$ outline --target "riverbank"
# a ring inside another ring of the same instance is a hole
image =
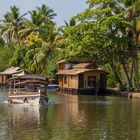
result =
[[[131,92],[133,93],[128,93],[128,98],[140,99],[140,92]]]
[[[106,95],[119,96],[120,96],[120,90],[119,92],[118,88],[112,88],[108,87],[106,90],[105,96]]]
[[[125,91],[122,92],[118,90],[120,89],[114,88],[107,88],[106,91],[107,94],[115,96],[127,97],[128,98],[140,99],[140,92],[136,91],[133,92]]]

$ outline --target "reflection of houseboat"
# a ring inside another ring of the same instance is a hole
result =
[[[8,100],[9,103],[25,104],[33,104],[31,105],[38,104],[42,104],[48,101],[47,93],[46,90],[47,82],[46,78],[40,77],[41,76],[29,75],[23,75],[25,76],[14,77],[9,79],[8,81],[10,85]]]
[[[96,62],[91,59],[65,59],[67,60],[63,60],[58,63],[59,64],[58,69],[57,76],[58,74],[58,81],[60,89],[61,92],[76,93],[98,93],[101,91],[106,89],[106,83],[107,79],[106,77],[107,73],[102,69],[97,67]]]

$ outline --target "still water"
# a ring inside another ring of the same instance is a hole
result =
[[[126,98],[114,97],[101,97],[82,95],[67,95],[53,94],[49,94],[50,101],[48,106],[41,107],[37,106],[10,105],[5,102],[7,97],[7,92],[3,90],[0,93],[0,140],[140,140],[140,100],[130,100]]]

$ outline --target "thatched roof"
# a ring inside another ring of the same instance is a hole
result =
[[[12,75],[13,77],[22,76],[26,74],[30,74],[30,72],[26,71],[25,70],[20,68],[21,67],[12,67],[10,68],[9,68],[2,72],[0,72],[0,75]]]
[[[81,64],[77,64],[72,67],[74,68],[85,68],[90,65],[92,64],[89,63],[79,63]]]
[[[86,72],[93,71],[97,71],[101,72],[106,73],[103,69],[70,69],[68,70],[60,70],[55,74],[60,75],[75,75]]]
[[[35,83],[42,84],[46,84],[46,81],[34,80],[24,80],[26,81],[18,82],[14,85],[23,85],[29,83]]]
[[[2,72],[0,72],[1,75],[10,75],[18,73],[25,71],[24,70],[18,67],[13,67],[9,68]]]
[[[75,69],[97,69],[97,65],[94,63],[80,63],[75,65],[72,67]]]
[[[83,63],[94,62],[95,64],[95,60],[94,60],[90,58],[68,58],[70,59],[65,59],[58,62],[58,64],[62,63],[73,62],[78,62]]]
[[[19,79],[25,80],[27,79],[30,80],[28,79],[35,80],[39,80],[46,81],[47,79],[43,77],[36,75],[21,75],[23,76],[13,77],[8,80]]]

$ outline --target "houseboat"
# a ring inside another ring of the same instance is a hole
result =
[[[1,86],[6,85],[8,84],[8,79],[12,78],[14,76],[20,76],[28,74],[31,74],[29,72],[19,67],[11,67],[1,72],[0,73],[0,85],[3,85]]]
[[[58,79],[58,83],[60,90],[60,92],[72,93],[76,93],[93,94],[97,94],[102,92],[105,91],[106,87],[107,77],[107,72],[97,66],[95,61],[91,59],[85,58],[81,59],[77,58],[69,58],[71,59],[66,59],[59,62],[58,63],[58,73],[57,71]]]
[[[8,103],[15,104],[24,104],[35,105],[44,104],[48,102],[48,98],[46,88],[48,83],[46,78],[40,77],[41,76],[31,75],[25,75],[21,76],[15,77],[8,79],[9,86],[9,90]]]

